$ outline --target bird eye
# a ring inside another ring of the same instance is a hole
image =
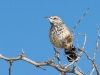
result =
[[[52,19],[56,19],[58,18],[54,18]]]

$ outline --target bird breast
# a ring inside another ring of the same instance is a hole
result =
[[[53,26],[55,27],[51,27],[49,34],[50,40],[51,42],[55,47],[62,48],[64,47],[64,41],[66,45],[68,43],[68,41],[67,37],[72,34],[70,32],[65,26],[59,26],[61,27],[57,26]]]

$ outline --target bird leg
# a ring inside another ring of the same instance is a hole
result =
[[[59,56],[61,49],[62,51],[61,47],[59,50],[56,50],[55,46],[54,48],[55,54],[52,60],[54,61],[57,57],[58,63],[61,67],[61,65]]]

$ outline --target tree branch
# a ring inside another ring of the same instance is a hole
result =
[[[23,53],[21,54],[17,57],[11,58],[6,57],[1,54],[0,55],[0,59],[7,60],[5,61],[10,61],[14,62],[15,61],[22,60],[36,66],[36,67],[40,68],[42,66],[50,66],[54,68],[60,72],[69,73],[73,73],[77,75],[84,75],[82,73],[78,71],[73,69],[68,69],[60,67],[62,66],[57,65],[53,62],[50,60],[49,62],[48,60],[44,62],[36,62],[30,59],[25,57]]]

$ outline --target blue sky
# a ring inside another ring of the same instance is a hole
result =
[[[98,37],[97,32],[97,28],[96,24],[98,24],[100,27],[100,1],[98,0],[92,1],[94,0],[0,0],[0,53],[5,56],[10,57],[16,57],[22,52],[22,48],[24,49],[26,57],[32,59],[32,60],[42,62],[48,59],[48,58],[52,58],[54,54],[53,47],[49,40],[49,36],[48,35],[50,26],[49,21],[44,18],[44,16],[49,16],[56,15],[62,18],[63,22],[67,25],[70,30],[72,30],[75,25],[80,18],[89,6],[90,8],[88,12],[88,13],[79,24],[75,31],[76,33],[78,32],[83,34],[87,34],[88,37],[85,49],[91,57],[93,57],[93,53],[95,49],[95,43]],[[18,62],[14,62],[12,68],[12,75],[42,75],[59,75],[59,72],[53,68],[51,67],[47,67],[45,66],[46,71],[44,71],[39,68],[36,68],[34,71],[34,66],[26,62],[22,61],[16,61]],[[90,61],[87,61],[87,59],[84,53],[81,59],[78,63],[78,65],[85,74],[89,74],[87,73],[91,71],[92,66]],[[0,59],[0,74],[4,75],[8,75],[8,70],[9,64],[5,61]],[[62,64],[63,63],[68,63],[67,59],[63,56],[64,52],[62,51],[60,55]],[[95,60],[98,65],[99,69],[100,69],[100,63],[99,59],[100,51],[98,51],[97,55],[96,60]],[[79,38],[79,45],[82,46],[83,38],[81,35]],[[75,41],[74,44],[75,45],[76,45]]]

